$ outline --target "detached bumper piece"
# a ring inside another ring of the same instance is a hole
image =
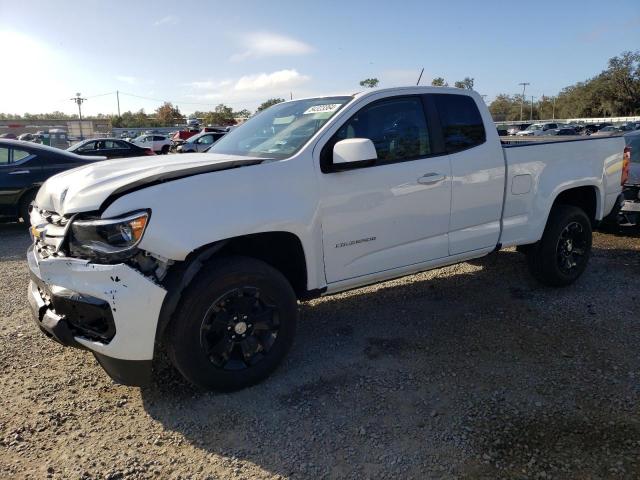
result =
[[[28,299],[42,329],[50,333],[64,345],[73,346],[78,346],[72,336],[79,336],[107,344],[112,340],[115,335],[116,329],[112,313],[109,305],[106,301],[82,294],[63,288],[54,286],[50,288],[38,279],[32,276],[31,291]],[[71,340],[66,340],[68,332],[71,336]]]
[[[53,293],[42,295],[43,291],[49,291],[42,282],[32,278],[29,288],[29,302],[37,325],[44,334],[65,346],[83,349],[87,349],[75,340],[76,336],[91,336],[100,335],[103,342],[105,337],[113,337],[115,333],[115,327],[108,303],[96,298],[65,290],[62,295]],[[117,359],[93,352],[97,361],[110,377],[117,383],[130,386],[146,386],[151,378],[152,360],[135,361]],[[44,298],[50,295],[50,299]]]
[[[50,309],[48,307],[40,293],[39,289],[36,283],[32,281],[29,286],[30,293],[28,297],[29,302],[35,321],[39,328],[45,335],[63,345],[76,348],[85,348],[76,341],[67,321],[62,317]]]

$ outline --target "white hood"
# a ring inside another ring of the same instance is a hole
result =
[[[203,153],[192,153],[192,154],[149,156],[102,161],[63,172],[50,178],[41,186],[35,201],[37,207],[64,215],[73,213],[98,210],[104,201],[113,193],[131,184],[137,184],[166,175],[176,177],[178,171],[188,176],[189,172],[204,173],[211,167],[211,171],[224,168],[230,168],[244,163],[264,160],[239,156]]]

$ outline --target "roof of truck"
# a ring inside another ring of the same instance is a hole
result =
[[[478,96],[480,95],[474,90],[463,89],[452,87],[426,86],[405,86],[382,88],[375,88],[358,91],[354,93],[338,93],[331,95],[322,95],[303,97],[285,101],[287,102],[323,98],[347,97],[360,98],[381,93],[400,93],[404,92],[421,93],[448,93],[461,95]]]

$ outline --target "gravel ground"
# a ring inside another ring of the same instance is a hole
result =
[[[159,364],[156,383],[144,390],[114,385],[88,353],[59,346],[35,331],[26,302],[27,269],[24,254],[29,239],[21,225],[0,225],[0,478],[314,478],[480,478],[583,479],[640,477],[640,331],[639,327],[640,231],[623,235],[595,234],[593,259],[586,274],[575,285],[557,290],[540,287],[528,276],[522,255],[506,250],[486,258],[303,304],[297,340],[285,364],[265,383],[231,395],[198,392],[181,381],[166,363]]]

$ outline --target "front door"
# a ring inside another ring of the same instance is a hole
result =
[[[323,199],[321,208],[324,256],[327,281],[330,283],[420,263],[448,256],[448,233],[451,192],[451,170],[449,156],[435,153],[432,134],[425,115],[422,96],[404,96],[369,103],[344,123],[322,149],[321,160],[323,166],[320,178]],[[333,171],[330,165],[335,142],[346,138],[369,138],[374,144],[378,157],[374,165],[345,171]]]

